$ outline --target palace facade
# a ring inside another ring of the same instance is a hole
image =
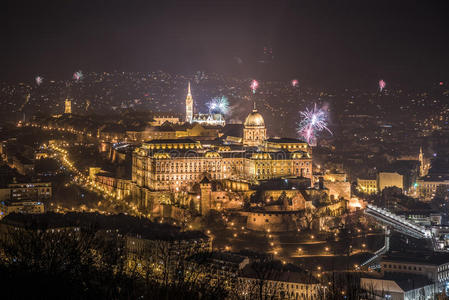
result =
[[[134,151],[132,165],[132,181],[137,187],[153,191],[189,191],[193,186],[201,181],[205,176],[212,180],[234,180],[255,183],[260,180],[294,177],[302,177],[309,178],[312,182],[312,156],[310,146],[305,142],[300,140],[288,138],[266,138],[266,131],[264,119],[254,106],[253,111],[249,114],[244,123],[242,144],[238,145],[227,145],[223,143],[212,144],[190,139],[167,139],[151,140],[144,143]],[[188,114],[190,109],[185,109]]]

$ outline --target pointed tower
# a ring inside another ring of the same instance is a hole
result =
[[[420,163],[420,172],[419,176],[425,176],[425,171],[424,158],[423,154],[422,147],[420,147],[419,159]]]
[[[71,101],[68,99],[66,99],[65,102],[65,109],[64,114],[70,114],[72,113],[71,106]]]
[[[193,119],[193,98],[191,93],[190,82],[189,80],[188,87],[188,91],[186,99],[186,117],[185,121],[191,123]]]

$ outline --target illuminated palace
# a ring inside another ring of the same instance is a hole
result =
[[[198,183],[206,177],[210,180],[224,180],[243,181],[253,183],[263,180],[278,178],[304,177],[312,180],[312,159],[311,150],[308,144],[301,140],[286,138],[267,138],[264,119],[254,106],[253,111],[247,117],[243,126],[243,137],[241,145],[233,145],[205,143],[191,139],[179,139],[153,140],[145,142],[133,152],[132,180],[142,193],[146,191],[170,191],[190,190],[194,184]]]
[[[203,113],[194,114],[193,103],[193,99],[191,91],[190,82],[188,84],[188,91],[186,99],[186,116],[185,121],[188,123],[196,123],[208,125],[214,125],[225,126],[225,120],[223,115],[221,114],[215,114],[209,113],[211,114],[201,114]]]

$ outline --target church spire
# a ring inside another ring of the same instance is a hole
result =
[[[193,98],[191,93],[190,80],[188,83],[188,91],[186,99],[186,122],[191,123],[192,123],[193,117]]]
[[[423,176],[425,175],[424,156],[422,149],[422,146],[420,146],[420,150],[418,158],[420,163],[420,174],[418,175]]]
[[[256,103],[257,102],[253,101],[253,111],[256,112],[257,111],[256,107]]]

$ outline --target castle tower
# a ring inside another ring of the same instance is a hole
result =
[[[266,130],[263,117],[257,110],[254,101],[254,106],[253,111],[249,114],[245,120],[244,124],[243,135],[243,144],[246,146],[260,146],[266,139]]]
[[[188,84],[188,91],[186,99],[186,117],[185,121],[191,123],[193,119],[193,98],[191,93],[190,82]]]
[[[205,176],[201,181],[200,184],[200,214],[204,216],[208,213],[211,208],[212,204],[212,185],[209,179]]]
[[[71,106],[71,101],[68,99],[66,99],[65,102],[65,109],[64,114],[70,114],[72,113]]]

